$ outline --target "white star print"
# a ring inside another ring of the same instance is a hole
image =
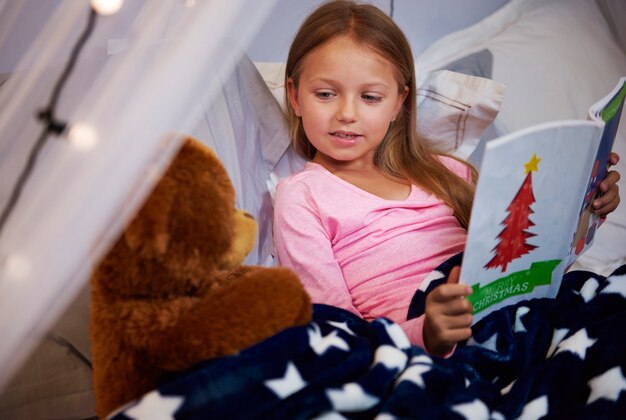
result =
[[[322,336],[320,328],[317,324],[313,324],[311,329],[308,329],[309,343],[310,346],[317,355],[322,355],[331,347],[335,347],[341,350],[347,351],[351,350],[346,341],[339,337],[336,330],[325,336]]]
[[[374,358],[373,364],[382,364],[389,369],[401,370],[404,369],[407,363],[408,357],[405,353],[398,349],[392,346],[388,345],[383,345],[378,347],[375,353]]]
[[[366,410],[376,405],[379,401],[379,399],[365,392],[360,385],[353,383],[349,383],[344,385],[341,389],[330,389],[326,390],[326,394],[332,404],[334,409],[338,411],[350,412]]]
[[[569,329],[555,329],[553,333],[551,344],[546,356],[546,358],[548,358],[552,356],[557,347],[558,346],[569,331]]]
[[[525,405],[523,410],[521,414],[516,420],[534,420],[542,417],[548,414],[548,401],[547,396],[544,395],[533,400]]]
[[[408,367],[400,376],[397,381],[398,383],[404,380],[415,383],[419,387],[423,389],[425,388],[425,382],[424,384],[423,374],[431,370],[431,364],[416,364]]]
[[[330,412],[323,413],[323,414],[313,418],[315,419],[313,420],[346,420],[346,417],[345,417],[338,413],[333,411],[328,411]]]
[[[347,322],[327,321],[327,323],[331,325],[344,331],[353,336],[357,336],[356,335],[347,325]]]
[[[595,278],[591,277],[584,283],[580,290],[580,295],[586,303],[595,297],[599,283]]]
[[[489,408],[480,400],[476,399],[471,402],[464,403],[452,406],[452,410],[458,413],[463,416],[467,419],[489,419]]]
[[[377,321],[381,321],[385,327],[388,335],[396,346],[401,349],[408,349],[411,345],[409,340],[402,328],[397,324],[381,318]]]
[[[502,413],[496,411],[492,413],[490,418],[488,419],[491,420],[506,420],[506,419]]]
[[[411,360],[411,364],[419,363],[428,364],[432,364],[433,362],[429,355],[423,354],[421,354],[423,355],[414,356]]]
[[[302,378],[293,362],[289,361],[285,374],[282,378],[273,379],[264,381],[265,386],[269,388],[279,397],[283,399],[295,393],[304,388],[307,384]]]
[[[559,344],[555,355],[561,352],[569,351],[579,356],[583,361],[585,358],[587,349],[591,347],[597,340],[595,339],[591,339],[588,337],[586,329],[583,328],[568,338],[564,340]]]
[[[599,294],[610,294],[612,293],[619,294],[626,299],[626,273],[625,275],[611,276],[607,279],[609,283]]]
[[[622,373],[620,367],[618,366],[608,370],[602,374],[591,379],[588,383],[591,389],[591,391],[587,403],[589,404],[599,399],[606,399],[614,401],[617,401],[621,392],[626,390],[626,379]]]
[[[497,333],[494,333],[492,336],[485,341],[481,343],[478,343],[472,336],[468,341],[468,345],[473,345],[482,347],[489,350],[494,350],[492,351],[497,352]]]
[[[174,396],[163,396],[157,391],[152,391],[144,396],[136,405],[126,410],[124,414],[127,416],[136,420],[150,419],[159,420],[169,420],[174,418],[173,415],[180,407],[184,401],[184,397]]]
[[[516,314],[516,319],[514,328],[514,332],[527,332],[526,328],[521,320],[522,317],[527,314],[530,310],[531,309],[525,306],[522,306],[517,309]]]
[[[425,292],[432,281],[438,280],[445,277],[445,276],[442,272],[437,270],[433,270],[424,278],[422,282],[418,288],[418,290]]]

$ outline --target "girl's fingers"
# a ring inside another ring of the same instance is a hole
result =
[[[616,199],[618,192],[617,186],[613,187],[615,188],[611,188],[605,192],[600,196],[593,201],[593,205],[596,210],[610,203]]]
[[[447,316],[454,317],[465,314],[471,314],[473,310],[472,304],[467,299],[458,297],[446,303],[442,309],[442,314]]]
[[[431,292],[435,300],[441,303],[454,299],[461,297],[469,296],[472,292],[472,288],[466,284],[452,284],[448,283],[441,285]]]
[[[457,284],[459,283],[460,273],[460,267],[458,266],[454,266],[456,267],[453,267],[449,274],[447,281],[448,284]]]
[[[468,326],[463,328],[459,328],[446,330],[441,336],[441,340],[450,343],[457,343],[460,341],[468,339],[472,336],[472,330]]]
[[[613,186],[609,191],[599,198],[594,200],[593,205],[593,210],[595,214],[600,216],[608,214],[616,209],[620,203],[619,190],[618,186]]]
[[[609,171],[605,179],[599,184],[599,188],[601,192],[605,193],[612,189],[611,187],[619,181],[621,177],[618,171]]]
[[[450,317],[446,321],[447,329],[451,330],[468,328],[471,327],[473,317],[468,312],[464,314]]]

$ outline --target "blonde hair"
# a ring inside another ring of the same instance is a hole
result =
[[[305,58],[312,50],[336,37],[347,36],[356,42],[368,47],[387,60],[394,66],[399,93],[408,87],[408,94],[396,119],[391,125],[375,154],[375,165],[390,175],[408,180],[425,190],[435,195],[452,208],[455,216],[464,228],[468,226],[477,172],[469,165],[472,171],[472,184],[467,183],[446,167],[437,156],[439,154],[417,133],[415,72],[412,52],[409,43],[401,30],[387,15],[374,6],[346,0],[326,2],[317,9],[303,22],[292,43],[286,64],[285,87],[290,78],[296,89]],[[295,150],[308,159],[312,159],[317,151],[306,136],[301,119],[296,115],[292,106],[287,106],[292,144]],[[285,103],[290,104],[288,96]]]

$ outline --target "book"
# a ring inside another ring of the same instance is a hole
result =
[[[580,254],[590,247],[596,230],[603,221],[591,212],[591,203],[598,193],[598,185],[608,172],[608,156],[612,148],[619,124],[626,94],[626,77],[622,77],[610,93],[590,107],[587,120],[569,120],[544,123],[514,132],[488,142],[485,146],[471,215],[461,271],[460,281],[472,285],[473,293],[469,298],[474,307],[474,323],[494,310],[524,300],[542,297],[554,297],[558,291],[564,273]]]

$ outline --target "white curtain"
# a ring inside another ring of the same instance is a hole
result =
[[[78,144],[68,140],[69,135],[47,136],[20,196],[0,232],[0,389],[6,383],[61,312],[87,282],[90,271],[120,232],[125,222],[136,210],[179,146],[178,133],[185,133],[194,127],[203,103],[210,99],[273,8],[274,1],[234,0],[173,0],[169,1],[127,0],[118,14],[97,17],[95,28],[61,94],[55,116],[68,124],[71,133],[91,133],[76,136]],[[88,1],[67,0],[55,2],[54,14],[42,21],[42,27],[26,29],[40,32],[25,52],[0,88],[0,209],[4,209],[43,126],[35,116],[47,103],[72,49],[87,23],[89,8]],[[5,52],[21,13],[33,13],[38,1],[28,2],[0,2],[0,52]]]

